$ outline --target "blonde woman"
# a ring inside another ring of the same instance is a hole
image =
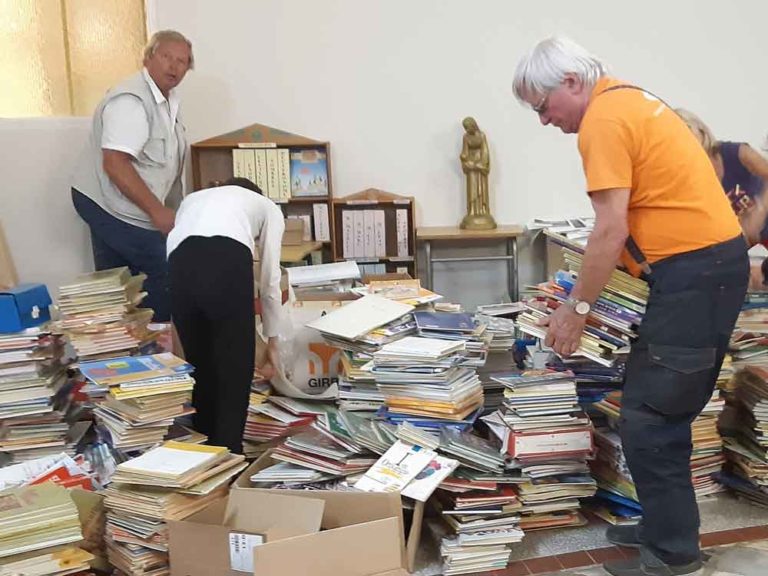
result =
[[[697,115],[683,109],[675,110],[689,127],[707,153],[734,211],[739,217],[745,234],[752,245],[760,243],[768,247],[768,165],[768,160],[759,152],[746,143],[723,141],[716,140],[712,132]]]

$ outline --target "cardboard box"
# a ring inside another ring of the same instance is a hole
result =
[[[250,487],[250,476],[260,470],[275,463],[268,451],[242,473],[232,486],[231,494],[239,492],[288,495],[299,498],[320,499],[325,503],[321,532],[267,543],[254,549],[254,572],[259,576],[280,576],[304,574],[315,576],[394,576],[407,575],[402,509],[400,494],[333,491],[276,490]]]
[[[282,245],[287,246],[300,245],[303,243],[304,229],[304,220],[293,218],[288,218],[284,220],[285,226],[282,241]]]
[[[285,494],[280,495],[251,490],[231,491],[228,498],[217,501],[201,511],[181,521],[168,521],[171,576],[240,576],[253,570],[243,570],[246,566],[252,569],[253,555],[250,549],[251,541],[268,543],[300,535],[317,533],[320,528],[325,503],[320,499],[299,498]]]

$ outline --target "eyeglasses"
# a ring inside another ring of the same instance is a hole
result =
[[[536,105],[532,106],[533,111],[540,115],[546,113],[548,106],[548,100],[551,92],[547,92]]]

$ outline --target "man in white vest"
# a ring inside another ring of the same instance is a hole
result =
[[[127,265],[134,274],[143,272],[148,276],[144,286],[149,294],[143,304],[155,311],[154,321],[168,321],[170,317],[167,281],[166,236],[174,226],[175,210],[183,195],[183,168],[187,143],[179,113],[179,97],[174,90],[194,64],[191,42],[177,31],[165,30],[153,34],[144,52],[144,68],[109,91],[95,110],[89,142],[78,164],[72,183],[72,199],[76,210],[90,228],[95,268],[101,270]]]

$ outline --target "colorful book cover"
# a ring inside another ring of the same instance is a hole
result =
[[[113,386],[128,382],[194,372],[194,367],[170,353],[161,353],[159,354],[117,358],[99,361],[80,362],[79,368],[83,375],[90,381],[103,386]]]
[[[310,149],[309,150],[293,151],[290,156],[291,193],[292,197],[328,196],[328,176],[326,154],[320,150]]]

